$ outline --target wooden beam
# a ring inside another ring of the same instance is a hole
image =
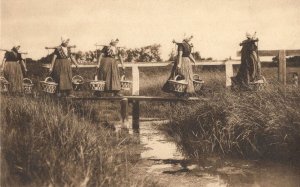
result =
[[[127,128],[127,125],[125,124],[128,119],[128,99],[126,98],[122,98],[121,103],[120,101],[121,106],[121,110],[120,110],[122,121],[122,128]]]
[[[136,66],[132,66],[132,95],[139,95],[139,70],[137,64]]]
[[[127,98],[128,98],[129,101],[137,100],[138,101],[149,101],[166,102],[178,102],[195,101],[201,101],[208,100],[207,98],[195,97],[191,97],[185,98],[170,96],[172,97],[167,97],[151,96],[123,96]]]
[[[258,53],[259,56],[277,56],[279,54],[279,50],[259,50]]]
[[[122,97],[66,97],[66,99],[71,100],[88,100],[111,101],[120,101],[125,98],[127,98],[129,102],[137,101],[141,101],[162,102],[182,102],[201,101],[205,101],[209,100],[206,98],[196,97],[191,97],[185,98],[170,96],[172,97],[168,97],[150,96],[124,96]]]
[[[279,81],[285,85],[286,85],[286,55],[285,50],[280,50],[279,53],[279,58],[278,71],[278,75]]]
[[[166,62],[157,62],[153,63],[143,62],[130,63],[126,62],[124,64],[125,67],[131,67],[135,66],[142,67],[160,67],[167,66],[173,63],[168,61]],[[78,68],[96,68],[97,66],[97,64],[80,64],[79,63]],[[50,64],[43,64],[43,67],[46,68],[50,68]],[[76,67],[74,64],[70,65],[74,68]],[[122,67],[120,64],[117,66]]]
[[[174,64],[172,63],[174,62],[157,62],[153,63],[147,62],[129,63],[124,63],[124,66],[127,67],[131,67],[135,66],[142,67],[162,67],[166,66]],[[214,61],[210,61],[204,60],[206,61],[197,61],[195,65],[205,66],[206,65],[224,65],[228,62],[231,62],[231,64],[240,64],[240,60],[228,60],[230,61],[224,60]],[[95,64],[80,64],[79,63],[78,68],[95,68],[98,66]],[[50,66],[50,64],[44,64],[43,67],[45,68],[49,68]],[[76,67],[73,63],[72,66],[74,68]],[[117,65],[120,67],[121,67],[121,65]],[[193,62],[192,65],[194,65]]]
[[[279,52],[279,50],[259,50],[258,52],[259,56],[277,56]],[[240,58],[241,54],[241,51],[238,51],[237,53],[237,57],[238,55]]]
[[[259,56],[276,56],[278,55],[280,50],[259,50],[258,52]],[[297,50],[285,50],[286,56],[300,56],[300,49],[295,49]],[[241,51],[238,51],[237,54],[237,56],[241,56]]]
[[[134,102],[133,100],[132,107],[132,127],[135,132],[139,132],[139,124],[140,112],[139,101],[135,100]]]
[[[285,50],[286,54],[286,56],[300,56],[300,50],[299,49],[297,50]]]
[[[287,67],[287,71],[288,73],[293,72],[299,72],[300,74],[300,67]]]
[[[228,61],[225,65],[225,68],[226,72],[225,70],[226,76],[226,87],[228,87],[232,85],[231,81],[231,77],[233,77],[233,65],[229,62]]]

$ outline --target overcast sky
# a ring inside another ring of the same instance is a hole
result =
[[[107,44],[113,38],[119,38],[121,46],[125,46],[131,48],[144,46],[156,43],[161,45],[162,56],[165,60],[174,46],[171,42],[173,39],[181,40],[184,34],[194,34],[193,42],[196,50],[200,52],[203,57],[212,57],[216,59],[223,59],[230,56],[234,58],[239,47],[239,42],[244,40],[246,31],[253,33],[255,30],[260,40],[259,49],[300,49],[300,0],[187,0],[46,0],[1,0],[1,48],[10,49],[17,40],[22,46],[22,51],[29,51],[28,57],[36,59],[47,54],[45,46],[59,45],[61,36],[68,36],[71,40],[71,44],[77,45],[77,50],[95,50],[95,43]]]

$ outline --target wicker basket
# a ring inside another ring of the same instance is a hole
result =
[[[127,91],[131,89],[132,87],[132,81],[126,80],[125,76],[124,74],[121,78],[121,89],[123,90],[127,90]]]
[[[34,85],[30,79],[26,78],[23,79],[23,83],[24,93],[27,94],[32,94],[32,89]]]
[[[186,92],[187,87],[188,83],[187,84],[186,80],[178,80],[179,78],[183,78],[179,75],[178,75],[173,79],[175,80],[168,80],[169,90],[177,93],[182,93]]]
[[[261,76],[261,79],[254,82],[250,82],[249,85],[249,87],[253,90],[260,90],[264,89],[265,86],[267,82],[264,76]]]
[[[193,77],[193,83],[195,91],[200,91],[204,83],[204,81],[199,78],[201,77],[197,74],[194,74]]]
[[[40,81],[40,86],[41,84],[42,91],[53,94],[54,92],[55,94],[58,85],[59,84],[55,83],[51,77],[45,77],[47,78],[43,81]]]
[[[83,85],[84,83],[84,78],[79,75],[75,75],[72,79],[72,83],[74,91],[75,90],[79,90],[80,85]]]
[[[91,90],[96,91],[104,91],[105,87],[105,81],[101,80],[99,80],[98,81],[97,76],[95,76],[95,80],[90,81]]]
[[[3,93],[8,92],[8,89],[9,83],[4,77],[0,77],[0,92]]]

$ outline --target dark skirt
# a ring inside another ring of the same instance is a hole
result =
[[[100,80],[102,80],[106,81],[105,84],[105,91],[120,91],[121,89],[120,74],[117,61],[113,58],[107,57],[105,57],[101,59],[100,68],[98,76]]]
[[[71,63],[69,59],[56,59],[53,69],[52,76],[55,82],[59,83],[58,84],[59,91],[68,91],[73,89],[72,84],[72,74]]]
[[[249,56],[242,56],[241,60],[241,64],[238,72],[236,76],[232,79],[234,84],[238,86],[248,87],[250,82],[253,82],[258,80],[261,79],[261,64],[259,58],[254,50]]]
[[[13,61],[6,61],[4,69],[4,76],[6,80],[10,83],[8,88],[9,92],[13,93],[16,92],[22,92],[23,90],[23,75],[20,63]]]
[[[171,71],[171,74],[168,80],[169,80],[174,79],[176,75],[182,75],[188,84],[187,86],[186,93],[195,93],[195,91],[193,83],[193,71],[190,59],[188,58],[190,57],[182,57],[182,63],[180,69],[177,68],[178,60],[175,62]],[[162,90],[166,92],[169,92],[168,86],[169,88],[168,82],[169,81],[167,81],[163,87]]]

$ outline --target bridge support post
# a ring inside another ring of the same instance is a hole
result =
[[[121,112],[122,124],[122,128],[127,128],[127,125],[125,124],[128,119],[128,100],[127,98],[123,98],[120,102],[121,106]]]
[[[140,108],[139,101],[136,101],[136,100],[132,102],[132,127],[135,132],[139,132],[139,122],[140,112]]]
[[[232,85],[231,78],[232,76],[233,78],[233,64],[228,61],[225,63],[226,82],[226,87],[228,87]]]
[[[278,58],[279,56],[278,72],[278,76],[279,82],[283,83],[282,84],[286,85],[286,55],[285,50],[281,50],[280,49],[279,54]]]
[[[132,82],[133,80],[132,85],[132,95],[139,95],[139,72],[138,65],[133,65],[132,68]]]

